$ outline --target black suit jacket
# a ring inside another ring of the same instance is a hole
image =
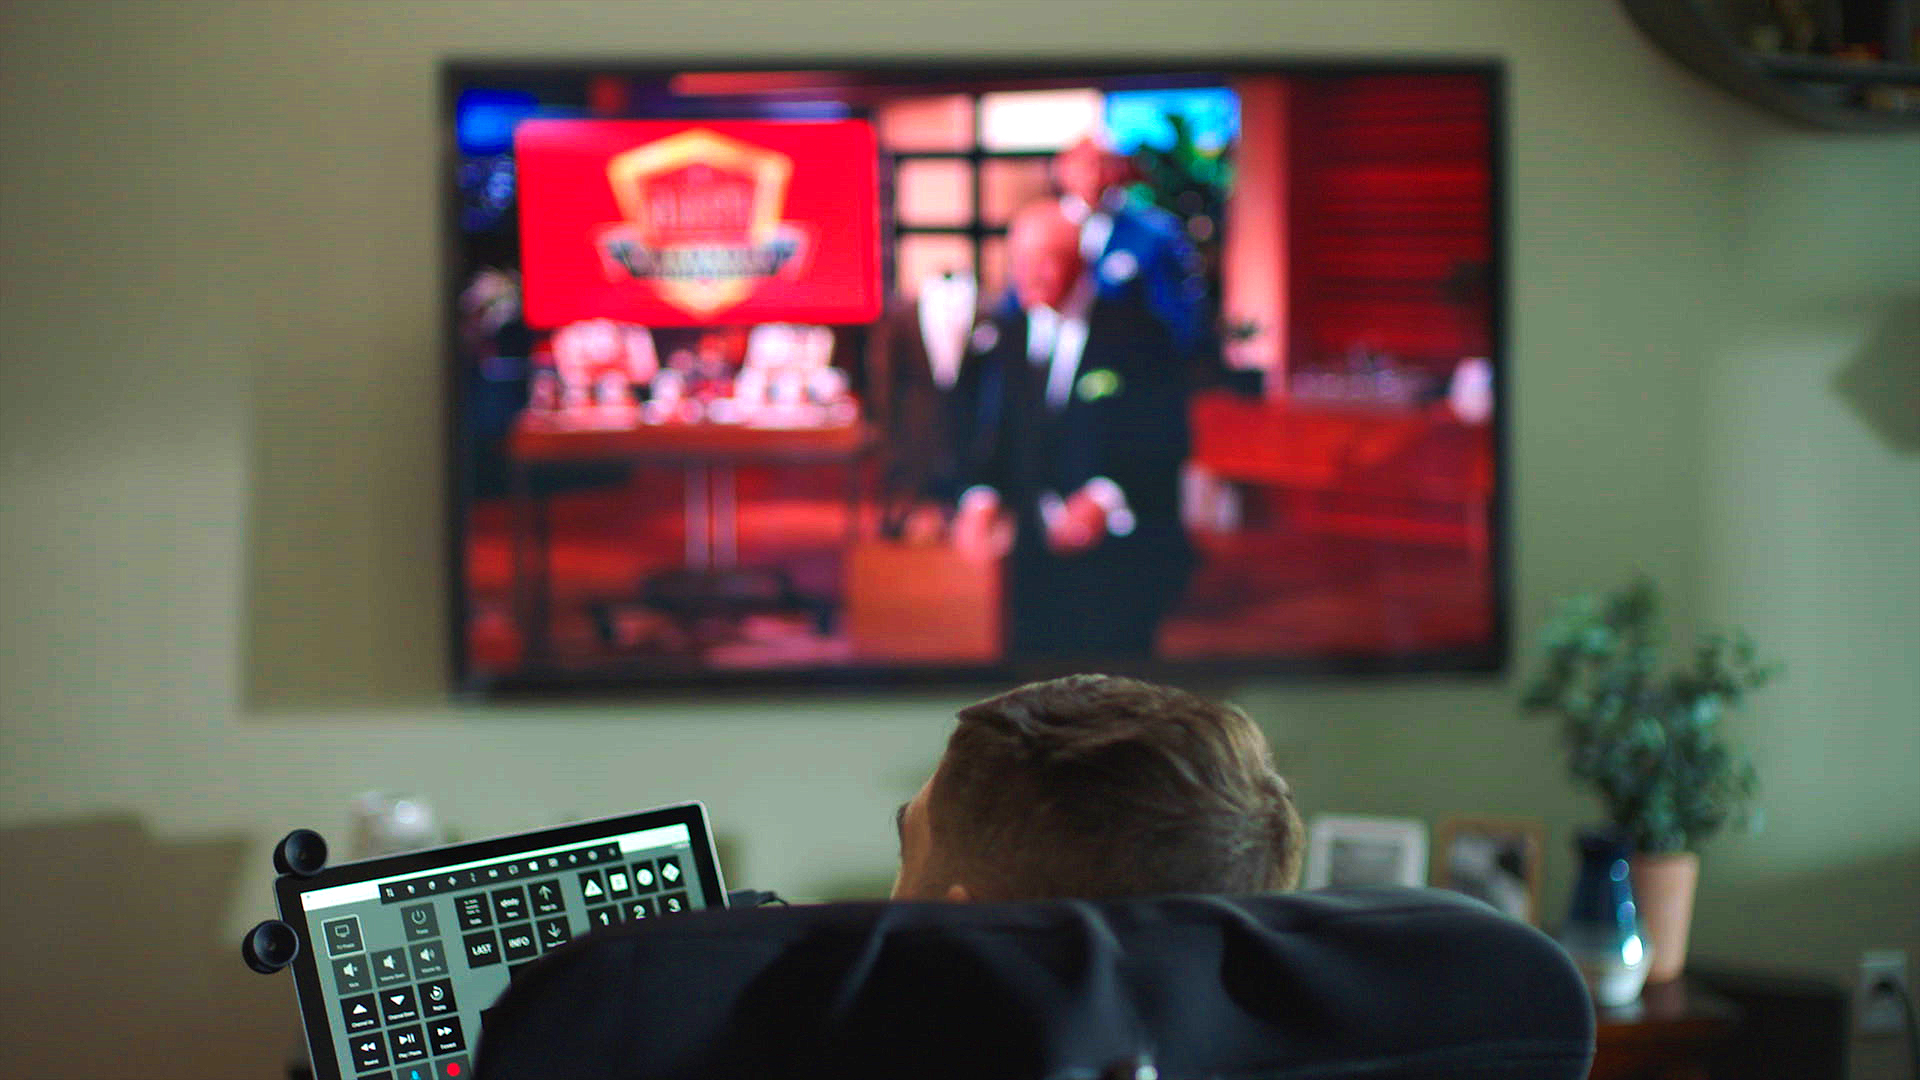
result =
[[[951,394],[936,383],[921,330],[917,305],[902,302],[889,309],[874,329],[868,354],[867,391],[873,417],[885,433],[881,487],[890,508],[907,504],[918,498],[951,499],[955,494],[956,447],[951,425]]]
[[[1027,356],[1028,321],[1024,312],[1000,315],[978,328],[954,396],[958,414],[953,421],[962,434],[958,486],[991,485],[1020,520],[1023,534],[1037,521],[1037,503],[1045,491],[1066,498],[1098,475],[1112,479],[1123,491],[1137,521],[1134,542],[1184,548],[1179,519],[1179,473],[1190,449],[1185,372],[1168,331],[1149,311],[1137,288],[1117,296],[1097,298],[1089,313],[1087,338],[1068,399],[1061,410],[1050,410],[1043,400],[1049,365],[1032,363]]]
[[[1016,528],[1008,596],[1009,650],[1014,659],[1139,657],[1152,654],[1159,622],[1182,594],[1194,560],[1179,514],[1180,469],[1190,450],[1186,373],[1166,327],[1152,315],[1137,287],[1118,295],[1098,297],[1088,312],[1088,335],[1066,401],[1056,410],[1044,401],[1051,362],[1036,364],[1027,355],[1028,320],[1024,312],[1002,314],[977,329],[954,396],[954,429],[963,433],[956,488],[991,485],[1014,516]],[[1129,533],[1107,535],[1089,551],[1057,556],[1047,547],[1040,505],[1045,496],[1069,497],[1097,476],[1112,480],[1122,490],[1135,523]]]

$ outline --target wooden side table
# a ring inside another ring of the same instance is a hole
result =
[[[1589,1080],[1708,1080],[1710,1063],[1716,1051],[1732,1036],[1740,1020],[1740,1010],[1731,1001],[1684,977],[1675,981],[1647,986],[1639,1001],[1625,1007],[1596,1010],[1596,1049]]]

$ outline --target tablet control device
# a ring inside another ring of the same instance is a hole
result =
[[[487,1011],[523,965],[599,928],[663,918],[727,903],[703,806],[689,803],[613,818],[331,867],[308,876],[284,874],[275,885],[281,918],[300,940],[292,962],[316,1080],[459,1080],[470,1073],[472,1055]]]

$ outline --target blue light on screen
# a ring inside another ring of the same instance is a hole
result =
[[[1203,150],[1216,151],[1229,145],[1237,138],[1240,122],[1238,97],[1230,88],[1221,87],[1114,91],[1106,96],[1106,127],[1114,149],[1122,153],[1131,153],[1144,145],[1165,151],[1173,146],[1174,132],[1167,120],[1169,114],[1182,117],[1190,126],[1195,143]]]
[[[514,130],[521,122],[537,115],[574,114],[579,110],[558,110],[543,106],[532,93],[484,88],[470,88],[461,91],[456,103],[455,116],[456,135],[461,152],[472,157],[503,153],[511,149]]]

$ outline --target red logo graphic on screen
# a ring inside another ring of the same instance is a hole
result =
[[[738,304],[750,295],[756,282],[802,265],[807,235],[801,224],[781,220],[794,163],[789,156],[699,129],[663,139],[617,156],[608,163],[607,177],[626,222],[607,226],[597,244],[612,280],[637,279],[650,282],[663,300],[701,318]]]
[[[862,121],[687,121],[542,119],[523,122],[514,133],[525,310],[530,326],[548,330],[581,320],[609,318],[653,327],[791,322],[823,324],[871,322],[880,311],[878,157],[873,127]]]

